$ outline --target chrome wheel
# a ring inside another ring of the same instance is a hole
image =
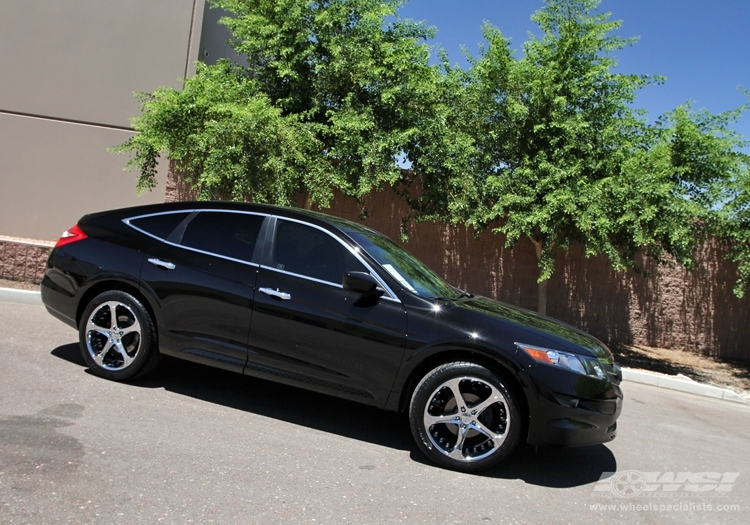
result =
[[[85,326],[85,346],[94,363],[103,369],[109,371],[117,371],[125,369],[131,365],[137,357],[141,349],[142,343],[142,332],[141,325],[132,308],[122,302],[111,300],[102,303],[95,307],[88,317]]]
[[[424,411],[423,422],[429,439],[434,447],[445,455],[457,461],[475,461],[488,457],[501,448],[507,436],[507,429],[511,423],[506,398],[497,388],[488,382],[475,377],[464,376],[450,379],[437,387],[430,396]]]
[[[483,366],[472,362],[450,362],[438,366],[424,376],[413,391],[409,407],[410,426],[416,443],[425,455],[440,466],[464,472],[477,472],[497,464],[510,455],[519,443],[523,421],[514,389],[508,385],[506,378]]]

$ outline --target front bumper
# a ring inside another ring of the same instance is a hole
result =
[[[533,414],[529,423],[528,443],[534,445],[548,445],[568,447],[594,445],[608,442],[614,439],[617,433],[617,425],[616,421],[622,411],[622,396],[617,399],[600,403],[604,403],[609,414],[586,408],[564,407],[560,403],[544,399],[540,401],[540,409],[534,418]]]
[[[613,440],[617,434],[617,420],[622,410],[623,394],[619,386],[609,380],[599,380],[571,373],[563,373],[545,367],[531,375],[536,387],[536,396],[528,400],[530,405],[530,415],[527,442],[533,445],[545,445],[569,447],[602,444]]]

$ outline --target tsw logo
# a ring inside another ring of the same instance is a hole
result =
[[[655,493],[674,493],[682,491],[690,493],[723,492],[730,492],[740,472],[644,472],[633,470],[618,472],[603,472],[599,481],[594,487],[594,492],[608,492],[617,497],[633,497],[644,494]]]

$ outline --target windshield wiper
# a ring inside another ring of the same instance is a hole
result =
[[[451,301],[456,301],[463,298],[470,298],[474,297],[474,294],[465,291],[460,289],[456,289],[456,291],[460,293],[456,296],[452,297],[435,297],[436,300]]]

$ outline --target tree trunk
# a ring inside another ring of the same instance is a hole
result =
[[[547,312],[547,290],[548,278],[538,283],[538,289],[537,312],[545,316]],[[541,260],[543,245],[543,241],[529,237],[535,248],[538,264]]]
[[[547,289],[548,279],[538,283],[538,303],[537,310],[539,314],[546,315],[547,307]]]
[[[312,202],[311,197],[309,192],[308,192],[305,197],[304,206],[303,204],[304,209],[309,210],[311,210],[312,206]]]

